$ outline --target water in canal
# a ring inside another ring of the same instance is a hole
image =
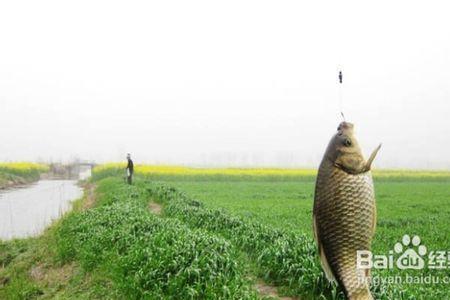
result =
[[[42,180],[34,184],[23,188],[0,191],[0,239],[5,240],[32,236],[40,234],[49,224],[71,208],[71,202],[82,196],[82,189],[76,185],[77,181],[71,180]]]

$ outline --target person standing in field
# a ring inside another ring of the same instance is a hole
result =
[[[127,183],[131,185],[132,183],[132,178],[134,170],[134,165],[129,152],[127,155],[127,165],[126,169],[127,173]]]

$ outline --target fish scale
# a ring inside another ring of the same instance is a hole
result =
[[[373,183],[370,171],[366,171],[356,174],[351,174],[336,166],[334,162],[327,158],[327,152],[318,170],[316,183],[314,209],[314,230],[321,254],[321,260],[328,277],[335,279],[344,290],[348,299],[355,300],[363,300],[372,299],[367,282],[362,280],[370,275],[362,270],[357,270],[357,250],[370,250],[376,222],[376,208]],[[332,147],[333,139],[328,148]]]
[[[373,218],[375,211],[375,200],[370,172],[356,175],[349,174],[333,166],[325,164],[319,170],[316,191],[315,215],[324,216],[316,220],[317,228],[320,233],[322,243],[328,263],[333,271],[334,277],[344,285],[350,295],[360,293],[364,294],[368,285],[359,283],[356,270],[356,250],[370,250],[373,231]]]

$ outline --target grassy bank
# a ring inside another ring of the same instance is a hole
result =
[[[48,166],[41,164],[21,162],[19,163],[0,163],[0,189],[11,187],[16,185],[25,184],[38,180],[40,176],[40,174],[48,171]]]
[[[149,193],[145,182],[139,181],[133,186],[125,185],[117,178],[108,178],[98,182],[97,196],[95,200],[95,207],[83,210],[85,199],[80,201],[74,210],[44,233],[42,237],[17,241],[0,243],[0,299],[58,298],[83,299],[159,299],[163,298],[190,299],[256,299],[256,293],[251,287],[244,268],[238,263],[239,254],[233,246],[223,238],[200,229],[193,229],[176,219],[157,217],[148,210]],[[58,273],[58,270],[65,270],[62,278],[48,279],[48,273]],[[44,280],[39,280],[34,274],[41,272]],[[105,284],[105,289],[98,288]]]

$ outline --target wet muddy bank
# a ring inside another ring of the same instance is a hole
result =
[[[3,176],[0,175],[0,191],[9,189],[14,188],[25,187],[30,184],[37,182],[39,180],[39,176],[38,178],[26,178],[18,176],[11,175]]]

